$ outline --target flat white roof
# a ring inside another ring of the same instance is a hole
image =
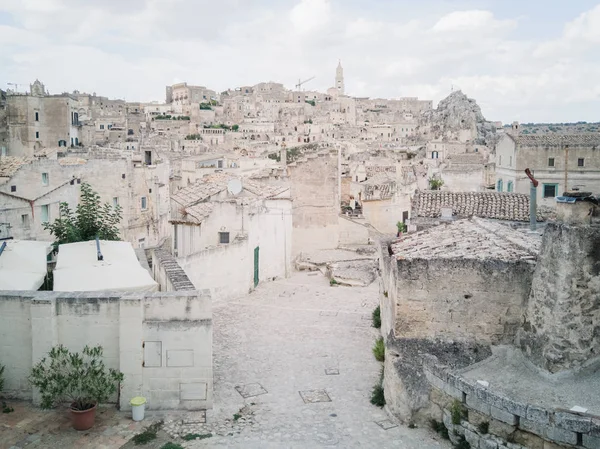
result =
[[[103,256],[103,261],[97,260],[96,242],[94,241],[80,242],[60,245],[54,275],[54,291],[158,291],[158,285],[152,278],[149,272],[140,265],[131,243],[118,241],[100,241],[100,249]]]
[[[47,255],[51,250],[51,242],[19,240],[6,240],[0,242],[0,247],[5,241],[6,247],[0,255],[0,290],[38,290],[43,284],[47,271]]]

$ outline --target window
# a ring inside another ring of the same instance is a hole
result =
[[[497,181],[497,190],[498,192],[502,192],[503,188],[503,182],[501,179]]]
[[[553,198],[557,196],[558,185],[556,184],[544,184],[543,187],[543,197],[546,198]]]
[[[100,124],[99,126],[100,130],[104,130],[105,126],[104,124]]]
[[[119,205],[119,198],[117,197],[113,197],[113,207],[117,208],[116,207]]]
[[[578,167],[584,167],[584,158],[579,158],[578,161]]]
[[[138,239],[138,247],[140,248],[144,248],[145,246],[145,238],[140,238],[142,239]]]
[[[229,242],[229,232],[219,232],[219,243],[222,244],[228,244]]]
[[[507,184],[507,192],[513,192],[513,182],[511,181],[510,180]]]
[[[42,173],[42,183],[45,187],[46,186],[49,184],[49,177],[48,173]]]
[[[41,219],[42,223],[45,223],[50,221],[49,206],[50,205],[42,205],[41,208]]]
[[[143,210],[147,209],[147,198],[145,197],[141,197],[141,209]]]
[[[438,159],[438,157],[439,155],[437,151],[433,151],[432,154],[432,159]]]
[[[79,141],[77,136],[75,139],[75,145],[78,146],[79,145]]]
[[[17,190],[17,189],[16,185],[12,185],[11,188],[11,192],[16,192]]]
[[[29,229],[30,226],[29,221],[29,216],[28,214],[25,214],[21,215],[21,223],[23,228],[25,229]]]
[[[512,167],[512,156],[509,156],[509,166]]]
[[[553,158],[549,158],[548,161],[548,167],[555,167],[555,159]]]
[[[35,121],[39,121],[39,112],[35,112]]]
[[[39,131],[36,131],[35,135],[36,139],[39,139]]]

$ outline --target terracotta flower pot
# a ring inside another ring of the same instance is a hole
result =
[[[95,412],[98,404],[94,404],[94,406],[88,409],[82,411],[74,409],[72,405],[70,409],[72,419],[73,427],[76,430],[82,431],[83,430],[87,430],[94,426],[95,418]]]

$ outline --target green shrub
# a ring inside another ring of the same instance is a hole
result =
[[[42,408],[50,408],[63,401],[69,400],[73,409],[78,410],[86,410],[99,403],[104,402],[117,391],[118,385],[124,378],[123,374],[113,369],[107,369],[102,359],[103,351],[101,346],[92,347],[86,346],[81,353],[71,352],[61,344],[52,348],[46,357],[45,357],[33,367],[29,379],[30,383],[40,390]]]
[[[148,427],[141,433],[134,436],[131,441],[133,441],[135,445],[144,445],[157,438],[157,433],[162,425],[162,421],[157,423],[153,424]]]
[[[331,279],[330,282],[330,284],[331,286],[338,285],[340,284],[334,279]]]
[[[167,444],[162,445],[160,449],[184,449],[181,445],[171,442],[165,443]]]
[[[371,404],[382,407],[386,404],[384,393],[383,381],[384,375],[384,371],[382,366],[379,380],[377,384],[373,388],[371,395],[371,401],[370,399]]]
[[[445,439],[449,440],[449,435],[448,430],[443,422],[440,422],[434,419],[430,419],[430,425],[432,429]]]
[[[477,426],[479,433],[483,434],[487,434],[489,431],[489,422],[482,422]]]
[[[181,438],[186,441],[199,440],[210,438],[214,435],[209,433],[207,434],[193,434],[189,433]]]
[[[451,413],[452,423],[456,425],[460,424],[462,419],[467,419],[468,417],[466,408],[458,400],[454,400],[451,406],[450,413]]]
[[[372,326],[377,329],[381,328],[380,306],[377,306],[372,313]]]
[[[383,339],[383,337],[379,337],[376,341],[374,346],[372,350],[376,360],[383,362],[385,359],[385,345]]]

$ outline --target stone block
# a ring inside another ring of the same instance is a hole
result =
[[[449,411],[445,409],[443,413],[442,421],[450,433],[451,431],[452,433],[454,425],[452,424],[452,420],[451,415]]]
[[[450,396],[440,389],[433,387],[432,386],[429,397],[431,402],[438,405],[443,408],[449,408],[454,400],[454,398]]]
[[[575,414],[562,412],[555,412],[554,419],[555,425],[560,428],[563,429],[581,433],[589,433],[591,430],[591,418],[587,417],[580,416]]]
[[[463,393],[462,391],[447,383],[445,383],[444,386],[444,392],[456,399],[462,402],[463,398]]]
[[[488,429],[489,433],[497,436],[505,440],[508,439],[509,435],[513,434],[516,430],[516,426],[512,426],[500,421],[494,419],[489,420],[489,425]]]
[[[565,447],[566,446],[556,444],[548,441],[544,441],[544,445],[543,448],[546,449],[564,449]]]
[[[506,397],[502,398],[502,408],[512,414],[524,417],[526,417],[527,409],[527,405],[523,403],[516,401]]]
[[[521,418],[519,423],[519,427],[523,430],[530,433],[537,435],[544,438],[545,430],[545,425],[540,423],[523,418]]]
[[[469,422],[475,426],[477,426],[483,422],[488,422],[490,421],[489,416],[487,416],[477,411],[473,410],[469,410],[468,417]]]
[[[506,443],[507,448],[510,449],[527,449],[525,448],[519,444],[513,443]]]
[[[462,391],[467,394],[473,394],[474,391],[476,387],[475,388],[475,383],[468,379],[462,378],[464,377],[460,377],[456,379],[456,387]]]
[[[427,379],[430,384],[435,387],[441,390],[443,390],[445,385],[445,382],[441,379],[436,376],[427,369],[424,369],[424,372]]]
[[[467,395],[466,405],[470,408],[472,408],[486,415],[490,415],[490,406],[486,401],[479,399],[476,395],[470,394],[472,395]]]
[[[496,441],[494,439],[483,437],[482,436],[480,440],[479,447],[481,449],[498,449],[498,445]]]
[[[495,407],[499,409],[503,409],[504,400],[505,398],[501,395],[488,389],[487,392],[487,396],[486,403],[487,401],[490,405]]]
[[[517,416],[513,414],[492,405],[490,405],[491,416],[495,419],[510,425],[513,426],[517,424],[518,420]]]
[[[550,420],[549,418],[550,414],[547,410],[536,406],[528,405],[527,410],[526,419],[533,422],[541,424],[549,424]]]
[[[546,428],[545,435],[546,438],[552,441],[560,443],[566,443],[574,445],[578,444],[577,443],[577,434],[574,432],[556,427],[552,426]]]
[[[600,438],[584,434],[582,438],[583,447],[587,448],[588,449],[600,449]]]
[[[591,436],[600,438],[600,419],[592,418],[591,423],[591,429],[590,434]]]
[[[476,433],[470,430],[465,429],[464,436],[466,440],[471,446],[473,448],[475,448],[479,447],[480,439],[479,435]]]
[[[514,442],[528,449],[543,449],[544,444],[544,440],[540,437],[526,431],[518,430],[514,433]]]

